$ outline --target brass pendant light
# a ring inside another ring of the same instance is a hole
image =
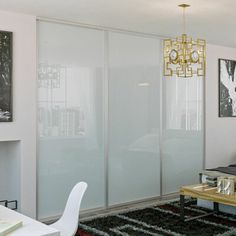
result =
[[[185,77],[183,78],[191,77],[194,75],[201,76],[205,76],[205,68],[206,54],[205,50],[206,48],[206,44],[205,40],[200,39],[194,40],[186,34],[185,30],[186,26],[185,17],[185,9],[191,6],[187,4],[183,4],[179,5],[183,10],[183,25],[184,31],[182,35],[173,39],[164,39],[164,76],[171,76],[175,75],[178,77]]]

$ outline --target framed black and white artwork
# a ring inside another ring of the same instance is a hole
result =
[[[12,121],[12,32],[2,31],[0,31],[0,122],[8,122]]]
[[[235,72],[236,61],[232,60],[224,59],[219,59],[219,116],[222,117],[236,117],[236,74],[235,76],[236,70]]]

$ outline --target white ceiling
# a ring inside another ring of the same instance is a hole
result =
[[[0,0],[0,9],[10,11],[36,15],[37,16],[57,19],[94,25],[128,30],[133,31],[155,34],[162,36],[175,36],[182,33],[182,10],[176,6],[182,3],[187,3],[191,5],[187,10],[187,33],[195,37],[206,39],[210,43],[229,46],[236,47],[236,0],[147,0]]]

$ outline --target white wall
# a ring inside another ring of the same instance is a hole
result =
[[[236,117],[228,118],[220,118],[218,115],[219,100],[218,87],[219,80],[218,75],[218,60],[219,58],[236,60],[236,48],[232,48],[224,47],[213,45],[207,45],[207,71],[205,83],[205,94],[206,98],[205,117],[206,134],[205,141],[205,152],[206,164],[205,162],[207,168],[212,167],[227,165],[230,163],[236,163]]]
[[[34,217],[36,216],[36,18],[33,16],[19,14],[4,12],[0,11],[0,30],[13,31],[13,122],[3,123],[5,122],[0,123],[0,141],[13,140],[20,140],[20,159],[21,173],[20,177],[21,187],[20,197],[21,201],[21,211],[25,214]]]

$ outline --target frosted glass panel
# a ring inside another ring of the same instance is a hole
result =
[[[160,99],[159,70],[160,67],[159,48],[160,41],[156,39],[139,37],[129,35],[114,33],[110,33],[109,36],[109,205],[117,204],[157,196],[160,194],[160,169],[159,138],[159,122],[160,110],[159,103]]]
[[[163,185],[163,194],[167,194],[179,191],[179,188],[184,185],[198,183],[199,179],[198,175],[203,166],[203,77],[196,77],[186,79],[182,78],[164,78],[163,83],[163,144],[162,149]]]
[[[38,26],[39,65],[38,66],[38,132],[39,136],[38,145],[38,217],[42,218],[61,214],[66,202],[68,195],[74,184],[80,181],[86,181],[88,184],[88,188],[82,203],[82,209],[104,207],[104,147],[103,134],[104,130],[103,117],[104,110],[103,103],[104,39],[104,32],[65,25],[52,23],[40,22]]]
[[[107,32],[108,38],[105,43],[103,31],[46,22],[40,22],[38,26],[38,50],[39,54],[38,67],[38,215],[40,219],[61,214],[64,207],[69,193],[74,184],[80,181],[86,181],[89,185],[82,203],[82,209],[90,209],[105,207],[105,200],[107,196],[109,206],[160,196],[160,144],[162,156],[162,191],[163,195],[179,191],[180,186],[198,182],[198,174],[202,169],[203,155],[203,78],[195,77],[190,79],[176,78],[164,78],[161,86],[160,80],[161,56],[160,40],[151,38],[122,33]],[[108,145],[104,147],[105,137],[108,141]],[[108,150],[108,156],[105,162],[105,154]],[[105,66],[104,58],[108,59]],[[108,174],[106,171],[105,166],[108,166]],[[108,101],[108,107],[103,105]],[[163,102],[161,111],[160,101]],[[108,188],[104,185],[107,180]],[[104,57],[104,52],[109,53]],[[160,132],[162,135],[160,143]]]

